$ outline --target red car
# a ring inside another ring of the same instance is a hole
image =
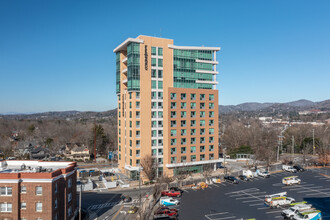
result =
[[[166,206],[162,206],[164,207],[159,207],[155,212],[155,214],[158,214],[159,212],[167,210],[172,212],[176,212],[177,214],[178,210],[174,208],[170,208]]]
[[[171,216],[177,216],[177,212],[172,211],[168,210],[163,210],[158,212],[157,211],[156,215],[160,215]]]
[[[171,191],[165,191],[161,192],[161,195],[164,196],[176,197],[180,197],[181,196],[181,192],[179,191],[169,190]]]

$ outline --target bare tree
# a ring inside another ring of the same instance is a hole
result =
[[[142,168],[143,168],[143,173],[148,179],[150,181],[154,180],[156,176],[157,166],[154,161],[154,160],[151,155],[147,155],[142,159],[140,163]]]

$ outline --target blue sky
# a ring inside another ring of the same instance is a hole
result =
[[[248,102],[286,102],[301,99],[320,101],[330,98],[330,0],[265,0],[167,1],[110,1],[58,0],[54,1],[36,0],[9,1],[3,0],[0,5],[0,113],[11,112],[33,112],[75,110],[86,111],[101,111],[116,108],[115,83],[115,56],[112,51],[116,46],[129,37],[136,37],[140,34],[174,39],[174,44],[189,46],[218,46],[222,48],[217,54],[219,75],[218,74],[219,104],[227,105]]]

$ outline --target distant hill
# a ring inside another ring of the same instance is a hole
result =
[[[323,111],[330,111],[330,99],[325,101],[317,102],[313,102],[305,99],[301,99],[296,101],[284,103],[262,103],[252,102],[244,103],[236,105],[219,105],[219,114],[248,112],[261,114],[265,115],[270,114],[284,114],[292,112],[296,112],[309,110],[316,109]],[[18,114],[12,113],[0,115],[0,118],[13,119],[19,120],[26,119],[32,120],[63,119],[69,120],[86,119],[112,119],[117,117],[117,109],[101,112],[96,112],[88,111],[84,112],[76,111],[66,111],[46,112],[42,113],[22,114]]]
[[[295,101],[284,103],[256,103],[256,102],[237,104],[239,105],[219,105],[219,113],[222,114],[236,112],[277,112],[281,113],[290,112],[295,112],[309,110],[314,109],[318,109],[324,111],[330,111],[330,99],[328,100],[323,101],[319,102],[314,102],[307,100],[303,99]]]

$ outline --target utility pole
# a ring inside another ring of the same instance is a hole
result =
[[[313,130],[313,155],[315,155],[315,145],[314,132],[314,128]]]
[[[82,191],[82,183],[80,183],[80,188],[79,203],[79,220],[83,219],[81,217],[81,205]]]
[[[294,136],[292,136],[292,159],[294,156]]]
[[[96,125],[94,122],[94,161],[96,164]]]

